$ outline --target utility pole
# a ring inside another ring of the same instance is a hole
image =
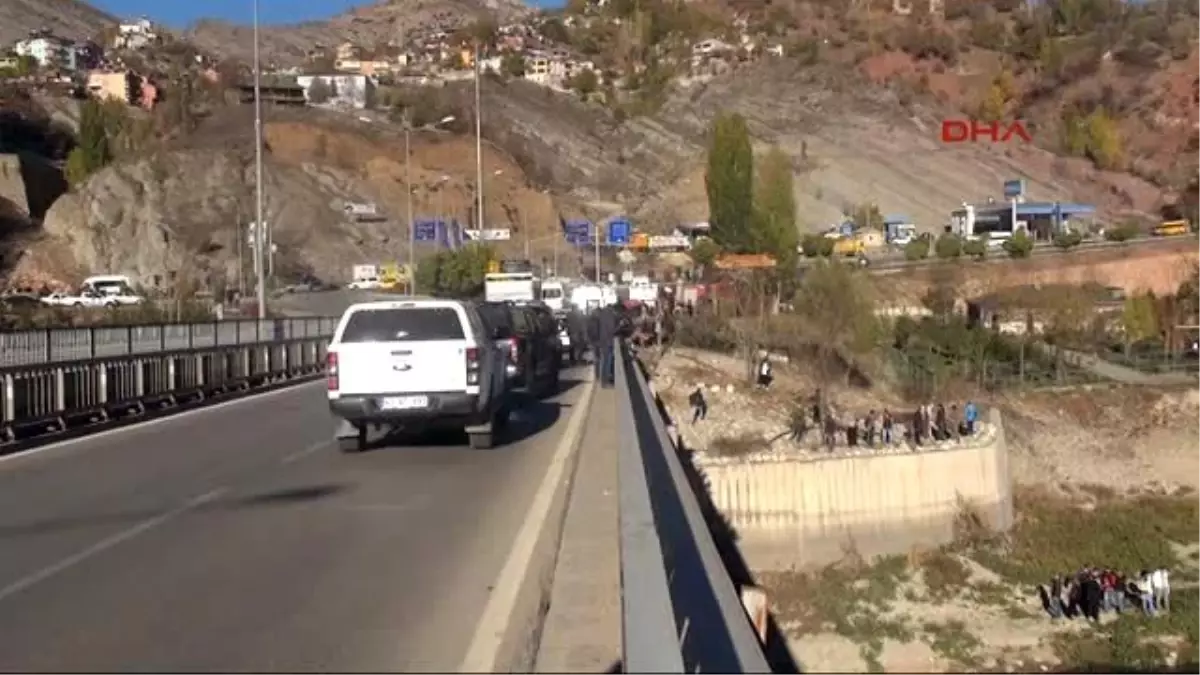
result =
[[[524,256],[526,260],[531,260],[531,249],[530,234],[527,227],[527,221],[525,212],[522,208],[520,211],[520,226],[524,236]]]
[[[411,168],[411,113],[406,109],[404,119],[405,159],[405,180],[407,196],[407,211],[408,239],[407,262],[409,273],[409,291],[411,295],[414,291],[413,278],[415,274],[415,233],[413,203],[413,190]]]
[[[594,253],[595,275],[595,281],[597,284],[601,283],[600,254],[600,240],[602,225],[598,222],[594,229]]]
[[[484,217],[484,195],[482,149],[481,130],[481,111],[480,52],[478,39],[475,43],[473,66],[474,70],[475,125],[476,145],[476,181],[477,203],[477,222],[476,227],[481,230],[485,228]]]
[[[256,215],[255,236],[254,242],[257,276],[257,315],[259,319],[266,319],[266,289],[263,259],[263,248],[265,240],[265,229],[263,189],[263,160],[262,156],[263,140],[261,105],[261,71],[259,29],[259,0],[253,0],[253,48],[255,131]]]

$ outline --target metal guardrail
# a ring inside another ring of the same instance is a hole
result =
[[[622,601],[623,672],[634,673],[771,673],[763,648],[724,565],[693,489],[643,374],[619,339],[615,348],[615,374],[621,437],[618,459]]]
[[[249,344],[332,334],[337,318],[310,318],[218,321],[199,323],[91,327],[79,328],[30,330],[0,333],[0,367],[50,363],[230,345]]]
[[[326,345],[338,320],[326,318],[304,318],[193,324],[85,329],[0,334],[0,350],[7,351],[6,341],[16,336],[19,344],[30,344],[28,336],[42,334],[51,359],[18,365],[0,364],[0,444],[110,420],[225,393],[319,375],[324,370]],[[124,331],[125,340],[112,338]]]

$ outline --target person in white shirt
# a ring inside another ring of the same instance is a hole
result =
[[[1143,611],[1147,616],[1153,616],[1156,614],[1155,601],[1151,572],[1143,569],[1138,576],[1136,584]]]
[[[1153,600],[1156,610],[1161,611],[1169,611],[1169,598],[1170,594],[1168,569],[1162,568],[1158,568],[1150,573],[1150,584],[1153,596]]]

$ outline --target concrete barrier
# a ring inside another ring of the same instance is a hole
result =
[[[771,452],[736,458],[711,457],[698,453],[693,456],[693,464],[705,480],[714,506],[737,532],[738,546],[752,568],[759,570],[822,565],[841,559],[851,549],[864,556],[905,553],[916,547],[937,546],[952,541],[960,518],[968,509],[988,527],[1002,531],[1011,526],[1013,515],[1007,451],[999,411],[992,411],[977,435],[959,442],[945,442],[928,449],[883,451],[864,449],[857,455],[827,457]]]

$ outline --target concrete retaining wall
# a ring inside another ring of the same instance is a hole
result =
[[[993,411],[977,436],[961,444],[948,441],[935,450],[883,452],[864,450],[860,455],[818,458],[772,454],[749,458],[714,458],[696,455],[693,462],[708,484],[713,504],[737,531],[739,548],[753,569],[778,569],[826,564],[840,559],[851,549],[865,556],[905,553],[915,547],[937,546],[953,540],[956,521],[967,507],[979,515],[987,526],[1004,531],[1013,519],[1009,466],[999,411]]]

